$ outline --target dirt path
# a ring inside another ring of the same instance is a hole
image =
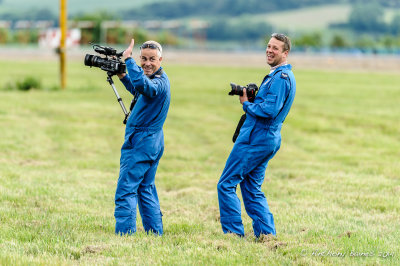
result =
[[[400,55],[357,55],[335,54],[317,54],[297,53],[293,52],[289,57],[289,62],[293,65],[295,69],[313,69],[364,71],[394,72],[400,74]],[[238,51],[232,52],[210,51],[201,51],[171,50],[166,49],[163,55],[165,63],[178,64],[184,64],[230,66],[244,66],[267,67],[264,51],[256,52]],[[0,60],[58,60],[57,54],[51,50],[43,50],[31,48],[6,48],[0,47]],[[93,53],[87,49],[74,49],[67,52],[68,60],[83,60],[86,53]]]
[[[365,71],[381,71],[396,72],[400,74],[400,55],[395,56],[391,55],[352,55],[332,54],[328,55],[315,54],[293,53],[289,55],[288,61],[297,69],[315,69]],[[253,52],[236,52],[232,53],[224,52],[196,52],[174,51],[169,53],[165,53],[165,59],[169,62],[174,63],[193,64],[216,65],[246,66],[263,67],[267,67],[266,60],[264,52],[257,53]]]

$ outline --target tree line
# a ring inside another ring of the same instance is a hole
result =
[[[190,1],[184,0],[176,0],[174,1],[149,3],[141,7],[128,10],[122,13],[123,19],[146,19],[155,17],[165,19],[171,19],[195,16],[219,16],[224,15],[235,16],[245,14],[258,14],[279,11],[326,4],[326,0],[287,0],[283,1],[279,0],[253,0],[194,0]],[[342,2],[341,0],[331,0],[330,3],[337,3]]]
[[[251,15],[232,20],[231,15],[243,12],[263,12],[267,9],[289,8],[288,3],[297,2],[290,7],[323,4],[324,0],[295,1],[289,0],[284,3],[280,0],[282,5],[278,7],[278,1],[272,0],[267,4],[260,4],[264,0],[224,0],[218,1],[212,0],[192,1],[175,0],[161,3],[151,3],[139,8],[134,12],[142,11],[154,6],[153,12],[143,12],[151,15],[154,20],[154,14],[166,8],[170,11],[167,16],[172,17],[177,16],[183,12],[189,16],[192,9],[197,14],[208,12],[208,25],[201,33],[203,40],[222,42],[226,41],[246,43],[258,43],[266,38],[275,28],[268,23],[252,20]],[[291,32],[290,34],[297,49],[303,49],[329,47],[337,49],[352,47],[360,47],[364,49],[380,46],[398,50],[400,46],[400,13],[396,15],[387,23],[384,19],[384,8],[389,6],[396,7],[400,5],[400,1],[381,0],[361,2],[347,0],[355,3],[346,23],[330,25],[330,32],[337,32],[333,35],[322,32]],[[82,44],[91,41],[100,41],[100,23],[104,20],[121,20],[134,18],[126,15],[134,13],[118,14],[112,14],[105,11],[99,11],[91,13],[72,16],[69,20],[88,20],[96,22],[94,29],[82,29]],[[179,38],[193,36],[200,33],[190,32],[190,29],[180,29],[176,32],[164,30],[158,33],[149,32],[144,29],[135,30],[136,38],[145,39],[150,37],[159,39],[166,44],[176,45],[180,43]],[[33,30],[26,32],[17,31],[9,33],[6,29],[0,29],[0,43],[10,42],[34,42],[39,34]],[[106,42],[115,43],[124,43],[132,36],[128,29],[108,29]],[[56,16],[46,9],[41,9],[22,14],[24,20],[53,20],[57,26],[58,21]],[[17,17],[11,15],[7,17],[3,14],[1,19],[16,19]],[[217,16],[212,16],[213,12],[222,12]],[[334,0],[333,2],[348,2],[344,0]],[[226,8],[230,4],[232,8]],[[255,9],[257,5],[261,7]]]
[[[163,19],[171,19],[198,16],[211,16],[218,17],[222,15],[233,16],[248,14],[258,14],[297,9],[306,7],[326,5],[328,1],[324,0],[267,0],[269,1],[261,0],[194,0],[190,1],[184,0],[176,0],[164,2],[154,2],[146,4],[139,8],[132,9],[122,12],[123,19],[147,19],[156,17]],[[328,4],[341,4],[362,5],[370,3],[374,3],[380,7],[393,8],[400,8],[400,1],[396,0],[330,0]]]
[[[383,7],[376,2],[370,2],[365,4],[357,4],[353,6],[348,22],[337,26],[342,27],[347,27],[352,29],[357,32],[381,33],[385,33],[392,34],[396,35],[400,33],[400,13],[396,14],[388,24],[384,20],[384,11]],[[336,25],[333,25],[334,28]]]
[[[190,1],[184,0],[171,0],[169,1],[157,1],[146,4],[137,8],[134,8],[119,12],[117,16],[121,19],[135,20],[144,19],[172,19],[199,16],[204,16],[208,18],[217,18],[223,16],[236,16],[246,14],[258,14],[289,10],[314,6],[327,5],[327,0],[267,0],[267,4],[265,0],[194,0]],[[24,11],[12,12],[9,11],[1,13],[1,20],[57,20],[58,14],[55,14],[47,8],[38,8]],[[374,5],[380,8],[400,8],[400,0],[330,0],[329,4],[350,4],[361,8],[366,5]],[[80,15],[89,12],[83,10]],[[2,0],[0,0],[0,5],[3,5]]]

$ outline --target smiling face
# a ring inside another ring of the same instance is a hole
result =
[[[153,74],[160,68],[162,59],[163,58],[158,55],[158,49],[146,48],[141,50],[140,60],[141,62],[141,66],[146,76],[150,76]]]
[[[288,50],[284,51],[284,42],[276,39],[277,38],[272,37],[269,41],[266,49],[267,63],[272,67],[276,66],[285,62],[286,62],[289,51]]]

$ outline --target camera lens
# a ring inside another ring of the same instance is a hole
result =
[[[94,55],[86,54],[84,61],[84,64],[87,66],[93,66],[93,59]]]
[[[242,96],[243,94],[243,88],[245,88],[241,86],[233,83],[230,83],[231,87],[231,91],[227,94],[232,95],[238,95]]]

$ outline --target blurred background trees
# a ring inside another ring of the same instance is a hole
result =
[[[69,0],[68,4],[70,27],[78,27],[81,31],[81,44],[86,44],[91,41],[113,44],[126,44],[132,36],[139,42],[149,39],[155,39],[164,44],[184,48],[229,49],[258,49],[265,46],[265,41],[272,32],[283,32],[291,36],[295,50],[316,52],[330,50],[396,53],[400,53],[400,0],[376,0],[372,1],[352,0],[270,0],[266,5],[264,0],[195,0],[191,1],[181,0],[159,0],[137,1],[121,0],[114,4],[104,0],[88,0],[84,2],[77,0]],[[49,0],[39,1],[34,5],[28,0],[0,0],[0,44],[27,43],[35,44],[45,26],[38,26],[37,21],[52,21],[52,27],[58,27],[58,6]],[[81,27],[85,22],[90,22],[90,26]],[[13,9],[13,5],[21,7]]]

